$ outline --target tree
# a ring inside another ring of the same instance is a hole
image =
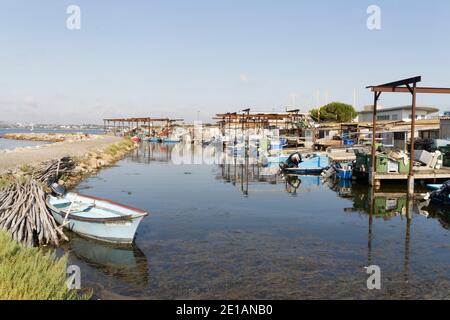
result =
[[[350,122],[357,116],[357,112],[355,110],[351,105],[343,103],[337,102],[333,102],[318,109],[314,109],[310,111],[311,116],[315,121],[319,120],[319,109],[320,111],[320,121],[323,122],[338,122],[336,123]]]

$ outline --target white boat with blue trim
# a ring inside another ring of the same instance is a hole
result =
[[[130,244],[134,242],[136,232],[139,225],[143,218],[149,214],[145,211],[117,203],[110,200],[74,193],[68,193],[61,196],[55,196],[51,195],[47,197],[47,204],[53,216],[59,225],[82,236],[102,241],[113,243]]]

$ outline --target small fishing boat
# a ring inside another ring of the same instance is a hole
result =
[[[432,191],[437,190],[439,190],[442,186],[442,184],[428,184],[426,185],[428,189]]]
[[[300,174],[311,175],[316,175],[320,174],[325,170],[329,168],[330,166],[329,158],[325,155],[313,154],[303,158],[301,163],[299,163],[297,167],[284,167],[280,164],[282,171],[288,174],[295,174],[302,175]]]
[[[134,136],[130,139],[135,142],[140,142],[141,140],[142,139],[138,136]]]
[[[157,143],[162,141],[161,138],[157,137],[150,137],[149,139],[148,137],[148,142],[152,142]]]
[[[174,143],[180,143],[181,141],[181,139],[177,137],[173,136],[169,137],[167,137],[162,139],[162,142],[165,143],[169,144]]]
[[[351,165],[347,164],[348,165],[342,165],[344,164],[337,163],[334,167],[336,172],[335,174],[337,179],[344,180],[351,180],[352,178],[352,174],[353,170]]]
[[[342,180],[352,180],[352,169],[337,169],[336,172],[336,178]]]
[[[59,225],[72,231],[82,236],[106,242],[116,243],[131,244],[134,240],[136,231],[143,218],[149,214],[144,211],[127,206],[105,199],[83,195],[76,193],[69,193],[59,196],[48,195],[47,199],[47,204],[53,216]]]
[[[425,199],[431,198],[432,201],[438,202],[446,204],[450,204],[450,181],[448,181],[443,184],[429,184],[428,183],[427,188],[432,191],[432,192],[427,195]]]

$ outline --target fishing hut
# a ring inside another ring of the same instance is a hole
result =
[[[174,127],[180,125],[177,123],[185,121],[182,119],[158,118],[147,117],[142,118],[126,118],[104,119],[104,131],[107,132],[107,131],[111,132],[115,135],[129,135],[141,133],[150,136],[152,136],[159,132],[163,132],[171,133]]]
[[[215,118],[223,135],[231,135],[236,136],[237,132],[257,134],[264,134],[264,130],[278,130],[280,136],[286,139],[287,144],[295,147],[304,146],[305,141],[312,141],[313,135],[313,129],[312,122],[308,114],[302,113],[298,109],[294,110],[289,110],[283,113],[250,112],[250,108],[237,112],[230,112],[223,114],[217,114]]]
[[[382,180],[408,180],[408,196],[414,196],[414,179],[427,180],[450,179],[450,168],[443,167],[438,169],[431,168],[431,169],[420,170],[414,167],[416,126],[418,121],[416,115],[416,106],[417,94],[450,94],[450,88],[419,87],[418,84],[423,79],[419,76],[379,85],[374,85],[366,87],[374,93],[374,103],[372,113],[372,139],[370,159],[367,159],[368,173],[368,179],[370,184],[374,186],[379,186]],[[379,143],[377,140],[378,128],[377,115],[377,108],[378,102],[382,93],[405,93],[410,94],[412,98],[411,111],[411,119],[409,127],[410,136],[409,147],[409,159],[404,159],[403,164],[405,165],[394,172],[390,172],[389,167],[389,163],[385,157],[377,151]],[[383,170],[378,169],[383,168]]]

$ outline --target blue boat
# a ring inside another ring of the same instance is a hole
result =
[[[60,197],[52,196],[47,196],[47,205],[56,221],[61,226],[82,236],[98,240],[112,243],[131,244],[134,240],[136,231],[143,218],[149,214],[144,211],[127,206],[105,199],[73,193],[69,193]]]
[[[302,162],[299,164],[297,168],[284,168],[283,171],[288,174],[304,174],[308,175],[309,174],[314,175],[321,174],[325,170],[329,168],[330,166],[329,158],[325,155],[319,155],[315,154],[304,158]]]
[[[442,184],[428,184],[426,185],[428,189],[432,191],[437,190],[439,190],[442,186]]]
[[[172,138],[164,138],[162,141],[163,143],[170,144],[180,143],[181,141],[180,139]]]
[[[336,178],[342,180],[351,180],[352,178],[352,174],[353,170],[351,165],[347,164],[341,165],[343,164],[337,163],[334,166],[335,174]]]
[[[341,180],[351,180],[352,178],[352,169],[337,169],[336,172],[336,178],[340,179]]]
[[[161,138],[155,137],[151,137],[147,140],[150,142],[153,142],[158,143],[156,142],[161,142]]]

